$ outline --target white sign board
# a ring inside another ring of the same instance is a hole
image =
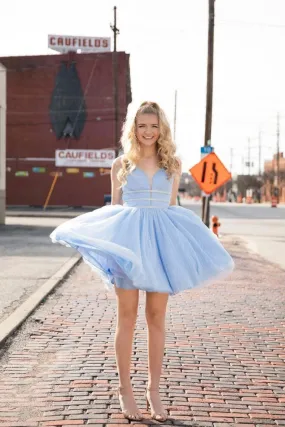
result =
[[[57,35],[48,35],[48,48],[52,49],[61,53],[65,53],[71,51],[77,52],[79,50],[82,52],[94,53],[99,52],[109,52],[111,49],[111,37],[89,37]]]
[[[209,145],[207,146],[202,146],[200,149],[201,156],[201,160],[206,156],[211,153],[214,152],[214,147],[213,147]],[[210,195],[211,194],[206,194],[205,192],[201,190],[201,196],[204,197],[209,197]]]
[[[104,150],[106,149],[98,150],[87,150],[69,149],[64,150],[56,150],[55,157],[55,165],[58,167],[91,167],[96,168],[98,167],[111,168],[113,161],[115,158],[115,150]]]

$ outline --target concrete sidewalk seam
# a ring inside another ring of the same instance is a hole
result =
[[[8,337],[21,326],[21,325],[31,314],[39,305],[53,290],[59,283],[63,281],[66,277],[81,260],[81,256],[77,254],[73,256],[62,265],[58,271],[54,274],[22,304],[6,319],[0,324],[0,348]]]

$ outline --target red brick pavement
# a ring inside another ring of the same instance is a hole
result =
[[[238,241],[225,243],[235,258],[237,269],[227,282],[220,282],[210,287],[190,291],[170,298],[167,320],[167,344],[161,388],[162,397],[171,417],[164,425],[219,427],[233,426],[246,427],[285,425],[285,272],[255,255],[247,253],[242,243]],[[120,413],[117,399],[113,391],[117,384],[113,343],[116,307],[114,295],[106,292],[98,279],[85,264],[81,264],[66,282],[58,288],[30,318],[9,343],[1,359],[0,378],[0,427],[74,426],[86,424],[90,427],[119,427],[129,423]],[[140,407],[145,408],[143,395],[147,377],[147,352],[144,313],[144,295],[142,292],[134,348],[132,376],[136,396]],[[144,411],[146,418],[142,423],[133,422],[134,427],[155,424]]]

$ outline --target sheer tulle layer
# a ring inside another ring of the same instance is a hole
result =
[[[164,292],[172,295],[184,290],[206,285],[226,276],[233,270],[234,264],[231,257],[214,234],[207,228],[196,214],[179,206],[170,206],[165,208],[129,207],[118,205],[110,205],[67,221],[55,229],[50,236],[53,242],[57,242],[76,248],[88,264],[101,275],[108,287],[113,287],[114,283],[120,287],[128,289],[138,289],[151,292]]]

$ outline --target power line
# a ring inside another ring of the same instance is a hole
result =
[[[13,111],[7,111],[7,115],[11,115],[12,116],[20,114],[21,115],[37,115],[53,113],[53,114],[56,113],[60,114],[63,113],[77,113],[78,111],[78,109],[74,110],[53,110],[38,112],[40,111],[28,111],[30,112],[22,111],[15,112]],[[110,112],[114,111],[114,108],[110,108],[106,109],[86,109],[87,111],[87,113],[104,112]]]
[[[7,126],[23,126],[23,127],[27,126],[31,126],[48,125],[51,127],[51,122],[49,121],[45,121],[43,122],[34,122],[26,123],[28,122],[22,123],[7,123]],[[99,120],[93,119],[85,119],[84,122],[91,122],[95,124],[108,121],[114,121],[114,117],[106,117],[104,118]],[[61,123],[61,121],[57,121],[53,123]],[[80,123],[80,120],[79,121]]]

